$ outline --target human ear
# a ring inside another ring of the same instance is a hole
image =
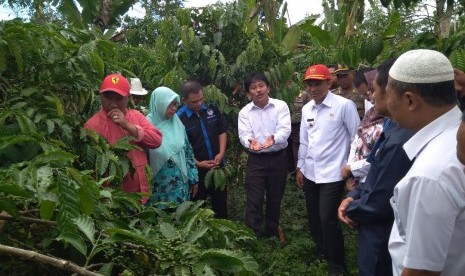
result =
[[[403,94],[403,98],[404,98],[409,110],[414,110],[418,108],[419,100],[419,95],[412,92],[406,92]]]

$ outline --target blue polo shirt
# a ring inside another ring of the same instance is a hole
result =
[[[198,115],[185,105],[178,110],[177,114],[185,127],[189,141],[193,148],[195,158],[199,161],[208,160],[212,160],[219,152],[219,135],[228,131],[228,125],[225,119],[219,111],[217,107],[211,105],[207,106],[204,103]]]

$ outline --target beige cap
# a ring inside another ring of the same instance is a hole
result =
[[[389,74],[393,79],[407,83],[435,83],[454,80],[454,73],[452,65],[446,56],[437,51],[425,49],[418,49],[409,51],[403,54],[398,58],[390,69]]]

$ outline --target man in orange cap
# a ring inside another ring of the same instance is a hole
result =
[[[100,97],[102,105],[101,109],[92,117],[88,120],[84,126],[85,129],[92,129],[107,140],[111,144],[115,144],[119,139],[129,135],[135,137],[134,143],[143,149],[152,149],[161,146],[162,134],[151,123],[147,121],[144,115],[137,111],[132,109],[127,109],[130,92],[130,86],[126,78],[119,74],[112,74],[105,77],[101,85],[100,92]],[[133,174],[129,173],[125,175],[122,186],[124,191],[129,192],[149,193],[149,187],[145,172],[145,165],[147,165],[147,158],[144,150],[130,150],[127,155],[130,160],[135,170]]]
[[[304,82],[306,90],[313,99],[302,108],[302,119],[300,129],[300,143],[296,173],[297,186],[305,192],[308,220],[312,237],[317,247],[317,260],[326,259],[328,263],[329,275],[343,275],[345,267],[344,243],[341,229],[337,215],[337,210],[341,201],[344,185],[340,172],[347,159],[350,145],[355,136],[360,120],[354,103],[346,98],[336,95],[329,91],[331,83],[331,75],[326,65],[318,64],[309,67],[305,74]]]

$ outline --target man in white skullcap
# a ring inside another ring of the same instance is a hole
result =
[[[395,217],[395,221],[390,235],[389,248],[393,263],[393,275],[465,275],[465,256],[464,252],[465,238],[465,176],[462,165],[456,157],[456,135],[461,119],[461,112],[456,105],[457,95],[454,89],[454,72],[450,62],[443,54],[430,50],[412,50],[401,55],[390,69],[387,90],[387,106],[390,113],[399,126],[416,132],[403,147],[409,159],[414,160],[414,164],[403,179],[396,185],[391,202]]]

